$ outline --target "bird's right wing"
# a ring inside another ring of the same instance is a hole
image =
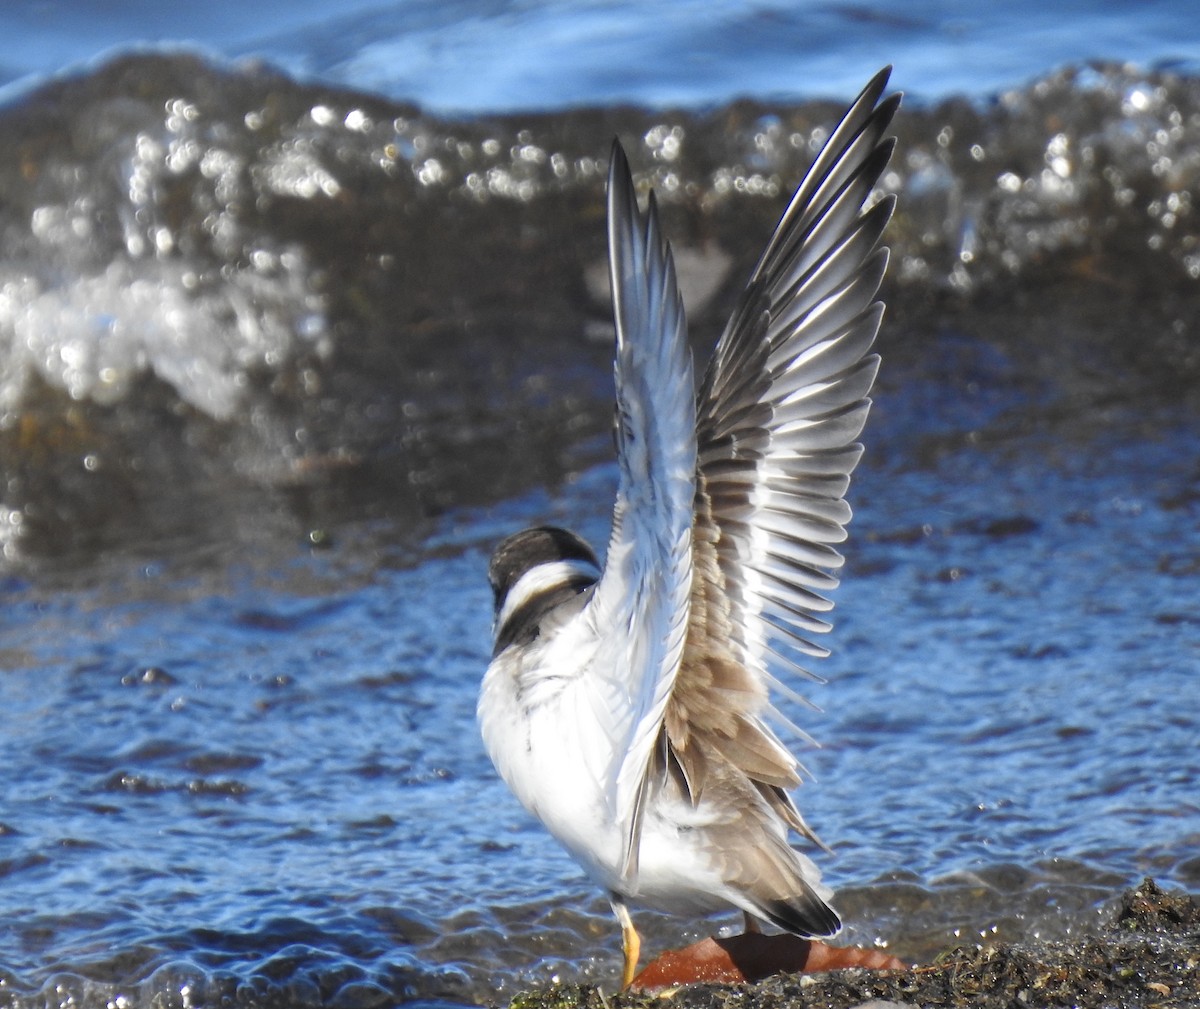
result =
[[[712,358],[699,394],[695,574],[687,654],[666,723],[694,799],[704,786],[706,761],[718,753],[786,804],[791,825],[807,831],[780,790],[798,783],[798,763],[762,720],[772,687],[789,690],[768,672],[769,663],[802,674],[804,657],[826,654],[810,637],[829,628],[822,615],[832,607],[824,594],[835,586],[842,559],[836,548],[851,514],[844,496],[862,448],[855,441],[865,421],[879,358],[869,353],[880,323],[883,306],[875,300],[888,257],[879,240],[893,208],[889,197],[862,211],[888,161],[894,142],[884,136],[899,101],[899,94],[880,101],[889,75],[879,72],[852,105],[805,176],[778,225]]]

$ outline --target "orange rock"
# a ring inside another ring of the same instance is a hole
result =
[[[757,981],[774,974],[786,972],[814,972],[853,967],[872,969],[902,969],[905,965],[895,957],[878,951],[854,947],[834,947],[815,940],[807,940],[789,934],[773,935],[747,933],[727,938],[709,937],[682,949],[667,951],[650,963],[632,982],[631,988],[645,990],[698,982],[737,983]]]

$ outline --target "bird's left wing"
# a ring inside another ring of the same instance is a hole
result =
[[[660,230],[653,193],[646,213],[640,212],[626,158],[619,144],[614,142],[608,189],[608,223],[610,274],[617,336],[615,369],[619,486],[605,568],[586,611],[601,648],[588,677],[593,712],[614,748],[605,792],[623,839],[622,876],[631,883],[636,874],[641,815],[650,763],[660,739],[664,713],[680,666],[688,624],[692,571],[692,529],[696,474],[695,393],[683,305],[678,292],[670,250]]]

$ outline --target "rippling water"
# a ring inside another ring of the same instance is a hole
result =
[[[0,1005],[364,1005],[414,1001],[488,1002],[550,977],[614,979],[620,954],[606,905],[497,780],[475,735],[473,698],[489,652],[488,550],[520,525],[554,520],[604,543],[612,498],[610,325],[603,290],[602,178],[611,135],[626,138],[641,183],[657,187],[685,279],[697,348],[705,354],[793,183],[839,111],[838,103],[734,102],[703,111],[602,109],[441,119],[389,97],[171,54],[140,54],[49,83],[0,109],[3,254],[0,267]],[[854,939],[920,958],[972,935],[1061,935],[1091,925],[1110,894],[1144,874],[1200,890],[1196,672],[1200,659],[1200,266],[1194,194],[1200,190],[1200,79],[1098,64],[1050,74],[986,103],[916,103],[898,121],[899,155],[883,186],[899,195],[878,394],[852,496],[856,511],[825,685],[809,691],[825,711],[794,714],[825,746],[804,756],[815,776],[799,803],[836,854],[821,859]],[[646,914],[647,948],[679,944],[716,926]]]
[[[896,63],[898,86],[923,99],[958,93],[982,99],[1058,67],[1094,59],[1129,60],[1147,68],[1200,70],[1200,39],[1185,29],[1194,10],[1186,0],[1068,0],[1052,6],[1035,0],[1009,0],[1004,5],[964,4],[946,0],[907,0],[902,9],[886,0],[675,0],[649,10],[635,0],[414,0],[384,5],[375,0],[289,0],[287,4],[250,5],[224,0],[184,7],[141,0],[92,8],[72,0],[8,0],[0,17],[9,47],[0,64],[0,83],[20,87],[138,40],[152,45],[186,45],[224,59],[262,58],[296,75],[417,101],[425,108],[456,115],[634,102],[653,106],[722,104],[740,96],[799,98],[854,94],[882,63]]]

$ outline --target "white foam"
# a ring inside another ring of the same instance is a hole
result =
[[[109,404],[121,401],[137,378],[148,371],[170,385],[185,403],[217,419],[228,419],[236,412],[252,369],[277,371],[303,343],[322,353],[328,340],[323,298],[311,288],[306,258],[301,250],[251,255],[249,266],[218,277],[202,278],[188,262],[169,258],[119,258],[97,273],[50,282],[8,265],[0,274],[0,375],[0,413],[17,410],[35,376],[75,398]],[[39,220],[46,227],[71,227],[62,216],[46,210]]]

